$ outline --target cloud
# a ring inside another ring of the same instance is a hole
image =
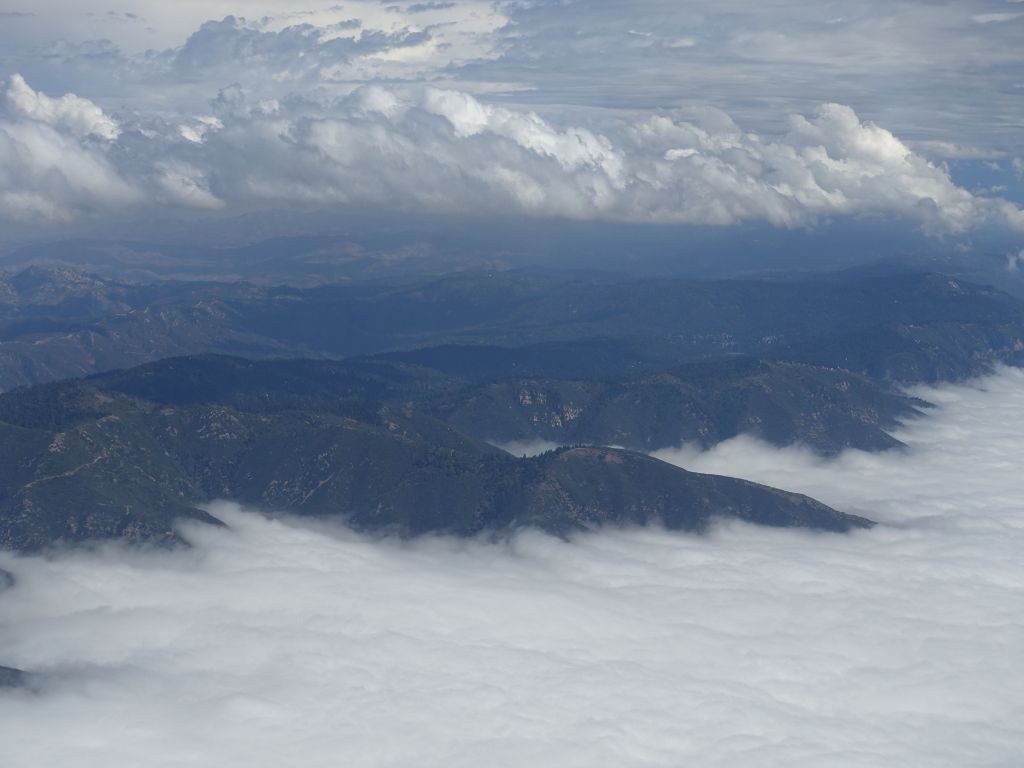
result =
[[[424,3],[414,3],[407,6],[405,10],[409,13],[420,13],[428,11],[445,10],[455,7],[455,2],[426,2]]]
[[[962,231],[994,219],[1005,225],[1013,215],[953,184],[946,170],[915,154],[887,130],[861,121],[849,107],[828,104],[812,119],[794,115],[789,133],[773,141],[745,132],[720,112],[704,126],[659,115],[630,126],[617,138],[580,127],[557,128],[535,114],[488,105],[465,93],[429,88],[402,94],[377,87],[356,93],[336,111],[311,117],[283,114],[240,121],[217,136],[226,144],[245,145],[243,135],[260,136],[259,157],[279,157],[276,167],[289,169],[287,178],[266,178],[259,163],[235,163],[249,178],[235,178],[235,187],[269,198],[292,197],[349,204],[390,202],[397,207],[447,211],[489,212],[513,210],[529,214],[572,218],[724,225],[753,221],[788,227],[811,225],[821,217],[869,214],[906,217],[937,231]],[[286,154],[300,161],[287,166]]]
[[[165,162],[157,165],[159,185],[171,200],[186,207],[217,210],[224,207],[225,203],[210,192],[207,180],[202,171],[186,163],[178,162]]]
[[[19,75],[12,75],[5,96],[8,118],[0,117],[0,219],[49,223],[70,221],[79,214],[90,212],[102,214],[140,201],[141,193],[122,176],[109,157],[109,147],[121,134],[119,125],[94,103],[70,93],[55,99],[33,90]]]
[[[171,9],[151,1],[115,2],[101,13],[85,14],[66,0],[37,0],[34,16],[0,28],[4,72],[21,72],[8,88],[8,113],[15,119],[43,122],[63,135],[118,144],[106,157],[149,204],[187,206],[210,199],[169,191],[163,167],[184,164],[196,169],[225,210],[267,202],[382,206],[390,194],[398,210],[529,213],[578,219],[729,224],[754,221],[801,228],[833,217],[891,214],[939,233],[1023,225],[1018,202],[981,201],[952,182],[944,166],[926,158],[969,161],[1020,155],[1021,100],[1009,98],[1021,81],[1017,20],[985,0],[956,3],[864,3],[837,18],[833,8],[792,1],[707,3],[527,2],[352,2],[307,10],[278,0],[253,0],[244,19],[229,0],[182,0]],[[181,139],[210,146],[210,97],[232,86],[247,94],[249,115],[238,115],[224,133],[274,153],[271,160],[182,150]],[[712,147],[666,144],[660,154],[634,138],[646,123],[668,119],[683,133],[704,130],[715,142]],[[0,213],[8,221],[44,206],[46,192],[22,188]],[[338,159],[352,156],[334,145],[342,136],[383,163],[382,178]],[[353,115],[354,89],[386,96],[396,112]],[[298,179],[288,166],[300,154],[323,155],[327,166]],[[730,116],[731,127],[705,125],[711,105]],[[277,124],[251,113],[260,104],[273,105]],[[73,216],[86,210],[52,199],[50,205]],[[885,156],[886,134],[908,153]],[[448,119],[455,135],[442,135],[431,117]],[[446,167],[416,149],[419,143],[438,151]],[[146,18],[146,24],[122,23],[131,14]],[[410,166],[406,182],[396,179],[402,164]],[[798,131],[793,114],[810,124]]]
[[[1015,20],[1024,15],[1024,13],[1016,12],[1001,12],[997,13],[976,14],[971,16],[971,20],[976,23],[981,25],[996,23],[1001,23]]]
[[[103,148],[52,127],[44,122],[28,121],[9,121],[0,119],[0,219],[24,220],[48,222],[67,221],[82,213],[108,214],[112,210],[139,202],[142,195],[115,168]]]
[[[1017,227],[1016,217],[954,185],[947,171],[916,154],[888,130],[860,120],[851,107],[827,103],[810,119],[798,114],[790,117],[790,132],[776,141],[742,131],[725,114],[717,114],[712,128],[657,115],[632,130],[638,146],[662,149],[665,162],[653,166],[649,178],[653,192],[647,204],[664,219],[675,219],[696,223],[730,224],[739,221],[767,221],[778,226],[794,226],[812,223],[818,216],[888,214],[916,219],[929,228],[939,231],[963,231],[993,218]]]
[[[7,133],[41,136],[103,169],[99,177],[140,191],[148,206],[171,204],[202,209],[291,204],[328,209],[332,207],[469,214],[514,213],[567,219],[714,225],[760,222],[782,227],[807,227],[830,217],[864,215],[907,220],[933,233],[962,232],[984,226],[1024,228],[1024,214],[1010,201],[976,196],[953,183],[946,169],[927,160],[883,128],[862,120],[847,105],[825,104],[814,116],[791,115],[787,132],[770,138],[744,130],[722,111],[706,110],[689,119],[672,112],[602,123],[600,127],[554,124],[534,112],[490,104],[464,92],[432,87],[363,86],[342,99],[253,100],[241,87],[226,88],[210,107],[215,113],[182,120],[138,119],[103,148],[94,144],[96,130],[52,107],[58,100],[37,94],[16,76],[7,90],[14,102],[46,106],[18,108],[19,122],[5,122]],[[15,193],[45,198],[52,193],[49,173],[25,176]],[[116,196],[94,195],[88,209],[116,208],[124,202]],[[12,146],[11,155],[38,166],[39,156]],[[113,121],[92,105],[78,112]],[[23,210],[11,204],[0,213],[15,219]],[[79,105],[70,94],[59,103]]]
[[[58,98],[53,98],[33,90],[19,74],[13,74],[10,79],[6,95],[8,104],[15,114],[66,130],[76,137],[94,136],[110,141],[116,140],[120,133],[120,126],[91,101],[72,94],[66,94]]]
[[[837,17],[834,7],[795,0],[772,0],[756,4],[740,0],[625,3],[602,0],[535,2],[384,3],[368,0],[304,7],[278,0],[179,0],[172,7],[149,0],[112,2],[121,15],[85,14],[70,0],[34,0],[37,17],[0,29],[6,67],[47,88],[124,100],[137,108],[194,110],[198,100],[231,82],[240,82],[261,98],[284,99],[292,89],[325,88],[335,95],[358,84],[399,80],[424,84],[441,80],[463,91],[499,90],[534,108],[566,113],[581,107],[639,109],[713,104],[738,116],[752,131],[768,132],[781,114],[810,112],[820,102],[844,103],[910,141],[943,141],[1020,154],[1021,107],[1011,95],[1022,80],[1017,22],[977,24],[971,18],[997,17],[1020,6],[993,9],[991,0],[966,0],[957,3],[865,1]],[[98,66],[94,53],[74,51],[85,42],[107,40],[124,55]],[[217,66],[174,68],[195,54],[215,60]],[[128,9],[145,17],[146,25],[121,22]],[[406,33],[430,36],[420,45],[403,44]],[[39,54],[62,40],[66,56]],[[394,40],[376,52],[370,41]],[[342,28],[357,18],[359,27]]]
[[[927,156],[957,160],[991,160],[1005,156],[999,151],[961,145],[951,142],[929,140],[913,141],[912,146],[915,150],[919,150]]]
[[[847,510],[868,512],[885,525],[841,537],[727,524],[702,538],[655,530],[607,531],[566,542],[527,532],[502,545],[439,538],[411,543],[366,539],[328,525],[264,518],[226,505],[217,509],[232,529],[187,528],[193,550],[169,553],[105,548],[39,557],[0,556],[0,566],[16,574],[17,585],[0,596],[2,661],[35,671],[38,693],[0,692],[6,767],[67,763],[82,766],[266,765],[625,766],[673,765],[860,768],[881,765],[1012,765],[1023,751],[1024,680],[1016,651],[1024,642],[1021,506],[1024,483],[1017,466],[1024,432],[1024,372],[1008,371],[980,383],[919,392],[941,406],[900,433],[910,451],[880,455],[851,452],[834,461],[738,439],[707,453],[681,452],[673,456],[693,469],[720,469],[808,492]]]
[[[323,27],[307,23],[290,25],[278,30],[264,28],[229,15],[222,20],[205,22],[173,55],[173,68],[182,76],[208,78],[212,72],[225,71],[228,77],[249,80],[261,77],[272,77],[276,82],[302,80],[317,82],[347,73],[353,60],[426,43],[432,39],[428,31],[408,27],[388,32],[355,27],[347,20]]]
[[[559,443],[538,439],[536,440],[522,440],[502,442],[494,442],[493,445],[515,456],[535,456],[560,447]]]
[[[222,207],[223,203],[208,191],[205,172],[183,160],[168,137],[134,131],[125,136],[119,123],[91,102],[69,93],[57,99],[32,90],[20,76],[11,76],[6,93],[8,117],[0,116],[0,220],[34,223],[43,226],[67,223],[85,215],[102,218],[153,209],[167,203],[193,208],[210,209]],[[203,131],[217,128],[216,119],[198,118],[191,139],[201,139]]]

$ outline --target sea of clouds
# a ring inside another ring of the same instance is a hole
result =
[[[1007,370],[978,383],[917,392],[939,406],[898,434],[910,449],[876,456],[853,451],[828,461],[798,449],[778,450],[741,437],[706,453],[683,450],[660,455],[692,469],[733,474],[805,492],[846,511],[868,514],[882,524],[870,531],[834,536],[727,523],[703,538],[658,530],[605,531],[564,541],[528,531],[501,545],[441,538],[408,542],[371,540],[329,525],[264,517],[226,504],[213,509],[230,528],[186,527],[191,551],[139,552],[111,546],[44,557],[0,556],[18,583],[0,596],[0,662],[30,670],[35,689],[0,692],[0,762],[7,768],[50,765],[99,766],[619,766],[954,767],[1019,765],[1024,751],[1024,471],[1024,372]]]

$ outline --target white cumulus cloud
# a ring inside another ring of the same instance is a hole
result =
[[[101,108],[91,101],[72,94],[66,94],[60,97],[54,98],[33,90],[20,75],[14,74],[10,78],[6,96],[9,106],[18,115],[66,130],[78,137],[94,136],[110,141],[115,140],[120,134],[120,128],[117,122],[103,112]]]
[[[208,182],[200,170],[186,163],[180,162],[162,162],[156,167],[159,172],[158,183],[161,188],[172,201],[185,206],[193,208],[219,209],[224,207],[224,201],[212,194],[208,187]]]
[[[20,107],[0,127],[13,139],[7,151],[14,163],[43,170],[0,182],[10,198],[48,200],[69,214],[115,210],[124,203],[118,195],[94,194],[86,202],[53,192],[54,174],[103,189],[139,190],[141,206],[174,205],[205,209],[293,204],[322,209],[372,207],[384,212],[408,211],[471,214],[513,213],[557,218],[724,226],[752,222],[784,227],[807,227],[831,218],[865,216],[903,220],[933,233],[961,233],[984,227],[1024,229],[1024,212],[1011,201],[976,195],[953,182],[946,168],[927,159],[883,127],[863,120],[847,105],[825,104],[812,116],[791,115],[787,131],[768,136],[746,130],[720,110],[703,110],[694,115],[669,112],[595,121],[593,125],[559,124],[531,110],[500,106],[464,92],[433,87],[369,85],[339,99],[252,100],[240,87],[225,88],[211,106],[215,114],[181,120],[144,116],[133,119],[132,128],[97,142],[95,122],[73,121],[57,108]],[[60,144],[64,157],[98,169],[80,177],[48,164],[30,144]],[[56,100],[34,92],[16,76],[7,90],[13,104],[29,89],[35,105],[79,104],[71,94]],[[6,218],[21,218],[32,206],[11,202],[0,211]]]
[[[44,123],[33,121],[11,121],[0,119],[0,219],[35,220],[46,222],[67,221],[83,213],[107,214],[123,206],[141,202],[141,193],[119,172],[102,147],[94,146]]]

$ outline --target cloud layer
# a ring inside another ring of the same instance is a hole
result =
[[[865,2],[855,8],[782,0],[761,3],[576,0],[558,2],[462,0],[458,3],[362,0],[305,7],[281,0],[252,0],[242,8],[227,0],[184,0],[170,9],[151,0],[115,0],[101,13],[66,0],[38,0],[6,12],[0,31],[0,81],[6,81],[5,115],[0,117],[0,219],[44,231],[58,221],[171,216],[190,209],[239,213],[288,206],[399,215],[406,211],[523,214],[615,221],[726,225],[747,222],[802,228],[835,218],[882,215],[933,234],[1021,230],[1024,189],[1013,169],[1022,161],[1019,39],[1024,13],[1003,0]],[[92,188],[60,177],[67,161],[103,166]]]
[[[112,161],[110,147],[120,134],[119,125],[91,101],[70,94],[55,98],[36,92],[18,75],[11,77],[6,93],[7,118],[0,117],[0,218],[9,220],[66,221],[88,212],[107,214],[122,206],[143,203],[143,195]]]
[[[832,462],[739,439],[705,454],[678,452],[671,457],[694,469],[720,469],[806,491],[847,510],[868,512],[884,525],[847,537],[729,525],[702,539],[653,530],[600,533],[565,542],[527,533],[502,546],[440,539],[409,544],[368,540],[328,527],[265,519],[230,507],[218,508],[232,530],[188,529],[192,552],[142,553],[109,548],[45,558],[0,557],[0,566],[17,573],[18,585],[0,596],[2,661],[39,672],[39,693],[0,693],[6,766],[16,767],[66,763],[82,766],[276,765],[645,766],[678,764],[869,767],[881,765],[1011,765],[1024,750],[1024,680],[1016,651],[1024,645],[1024,583],[1018,561],[1024,538],[1024,482],[1017,467],[1024,427],[1024,372],[1008,371],[977,385],[922,391],[941,407],[902,432],[909,453],[878,456],[851,452]]]
[[[210,106],[210,113],[177,120],[116,121],[92,102],[71,94],[54,97],[35,91],[19,76],[12,76],[6,92],[8,117],[0,121],[0,216],[10,219],[66,220],[88,212],[140,212],[169,205],[187,209],[247,208],[285,204],[329,208],[480,214],[507,213],[589,220],[715,225],[755,222],[784,227],[808,226],[834,216],[872,216],[905,219],[935,233],[963,232],[986,225],[1024,231],[1024,212],[1006,200],[978,196],[954,184],[947,169],[918,155],[889,131],[861,120],[850,107],[826,103],[812,116],[792,115],[786,133],[767,138],[743,129],[722,112],[709,109],[691,120],[672,112],[608,122],[602,129],[553,124],[536,113],[489,104],[465,92],[431,87],[364,86],[339,100],[253,101],[240,87],[225,89]]]

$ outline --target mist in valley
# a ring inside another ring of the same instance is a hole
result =
[[[16,575],[16,584],[0,594],[4,663],[30,671],[30,688],[0,691],[4,766],[360,765],[559,766],[698,764],[702,766],[1009,766],[1024,753],[1024,676],[1018,658],[1024,643],[1024,477],[1017,460],[1024,445],[1024,371],[1006,369],[980,382],[914,391],[938,406],[897,434],[909,448],[880,454],[849,451],[832,460],[739,437],[706,452],[683,448],[658,455],[693,470],[734,475],[813,495],[827,504],[878,520],[875,529],[839,535],[727,523],[702,536],[648,529],[608,529],[563,540],[528,530],[499,543],[438,537],[408,541],[363,537],[337,525],[285,517],[274,519],[225,503],[211,509],[228,527],[183,526],[191,550],[155,551],[108,544],[38,556],[0,555],[0,567]]]

